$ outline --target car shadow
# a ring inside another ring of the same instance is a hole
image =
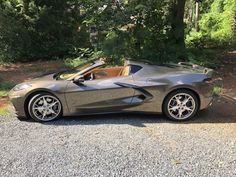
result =
[[[182,124],[198,124],[211,123],[215,124],[220,123],[236,123],[236,103],[233,101],[222,97],[215,100],[212,106],[207,109],[200,111],[199,112],[196,117],[190,120],[181,122],[168,120],[165,116],[160,114],[134,113],[111,114],[89,115],[83,116],[65,117],[55,121],[43,123],[45,125],[63,126],[80,125],[88,125],[111,124],[126,124],[138,127],[145,127],[145,124],[152,123],[156,123],[161,124],[159,123]]]

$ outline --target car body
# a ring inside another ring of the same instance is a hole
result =
[[[55,104],[60,104],[60,113],[55,117],[62,116],[67,116],[89,114],[121,112],[142,112],[159,113],[164,112],[163,107],[165,100],[170,94],[180,90],[184,92],[191,92],[189,96],[194,96],[195,103],[189,103],[197,111],[208,107],[212,101],[212,85],[208,83],[211,80],[212,70],[201,66],[184,63],[164,65],[155,65],[145,62],[141,62],[130,60],[126,60],[124,66],[120,67],[114,67],[108,68],[104,67],[105,61],[99,60],[73,73],[60,72],[48,75],[28,81],[17,86],[11,90],[9,96],[12,103],[16,110],[18,117],[34,117],[34,113],[29,115],[31,108],[29,106],[33,97],[42,93],[53,96]],[[45,113],[45,117],[53,111],[51,108],[53,105],[46,112],[47,101],[52,102],[51,98],[45,97],[41,97],[36,108],[31,109],[40,109],[36,114]],[[175,100],[172,106],[178,102],[180,98],[185,97],[180,95],[179,97],[173,97]],[[178,120],[185,120],[191,117],[186,117]],[[39,121],[45,121],[40,119],[35,118]],[[174,111],[178,112],[176,106]],[[46,122],[55,118],[45,120]]]

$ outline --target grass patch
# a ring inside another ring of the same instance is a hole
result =
[[[3,97],[7,97],[9,92],[16,84],[16,83],[12,81],[8,82],[4,81],[5,82],[0,82],[0,98]]]
[[[213,95],[216,96],[220,96],[220,95],[222,92],[223,91],[221,87],[217,86],[216,85],[213,89]]]
[[[9,109],[6,107],[2,107],[4,108],[0,108],[0,116],[5,116],[9,114]]]

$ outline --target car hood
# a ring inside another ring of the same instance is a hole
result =
[[[50,91],[64,92],[65,88],[66,88],[68,83],[70,83],[66,80],[58,80],[54,79],[55,72],[51,74],[43,75],[43,76],[30,80],[24,83],[31,85],[31,86],[28,90],[29,93],[32,90],[39,89],[52,90]]]
[[[32,81],[50,81],[55,80],[54,77],[54,75],[57,73],[51,73],[53,74],[48,74],[40,76],[31,80]]]

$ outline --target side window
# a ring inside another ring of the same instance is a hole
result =
[[[131,65],[130,68],[130,75],[134,74],[140,70],[142,69],[142,67],[137,65]]]

